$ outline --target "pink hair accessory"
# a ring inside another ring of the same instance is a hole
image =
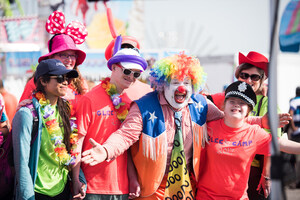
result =
[[[48,18],[45,27],[48,33],[53,34],[64,34],[69,35],[73,39],[76,44],[82,44],[85,40],[85,38],[88,34],[87,30],[83,24],[82,24],[78,21],[73,21],[66,26],[68,27],[65,27],[65,17],[62,11],[54,11]]]

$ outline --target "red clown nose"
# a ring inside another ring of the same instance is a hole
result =
[[[186,90],[185,86],[180,86],[176,89],[181,93],[185,93],[186,91]]]

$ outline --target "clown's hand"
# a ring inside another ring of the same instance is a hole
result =
[[[284,127],[285,125],[289,123],[289,122],[292,118],[290,114],[288,113],[282,113],[278,114],[278,128]],[[268,113],[266,113],[262,118],[262,128],[270,129],[268,118]]]
[[[96,165],[106,160],[107,156],[107,153],[104,147],[91,138],[90,137],[89,141],[92,145],[93,146],[91,149],[87,150],[82,153],[82,157],[81,161],[85,163],[86,164],[90,164],[88,165],[92,166]]]

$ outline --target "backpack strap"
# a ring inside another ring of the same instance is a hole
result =
[[[38,131],[38,116],[36,110],[33,105],[33,103],[29,103],[31,104],[26,104],[25,107],[29,108],[32,114],[33,118],[33,127],[31,137],[31,145],[30,143],[31,147],[35,141],[38,134],[37,135]]]
[[[257,111],[256,116],[259,116],[260,111],[262,104],[263,100],[265,96],[262,96],[262,97],[259,102]]]

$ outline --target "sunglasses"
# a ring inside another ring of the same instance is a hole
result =
[[[123,73],[124,75],[128,75],[129,76],[132,72],[135,79],[136,78],[140,77],[141,73],[142,72],[136,72],[125,68],[119,64],[115,64],[123,70]]]
[[[252,81],[257,81],[261,79],[262,77],[260,75],[254,74],[250,75],[247,73],[240,73],[239,76],[240,78],[245,80],[249,78],[250,77]]]
[[[68,85],[70,83],[71,79],[63,75],[59,75],[57,76],[50,76],[50,79],[57,79],[55,80],[59,83],[62,83],[66,81],[68,82]]]

